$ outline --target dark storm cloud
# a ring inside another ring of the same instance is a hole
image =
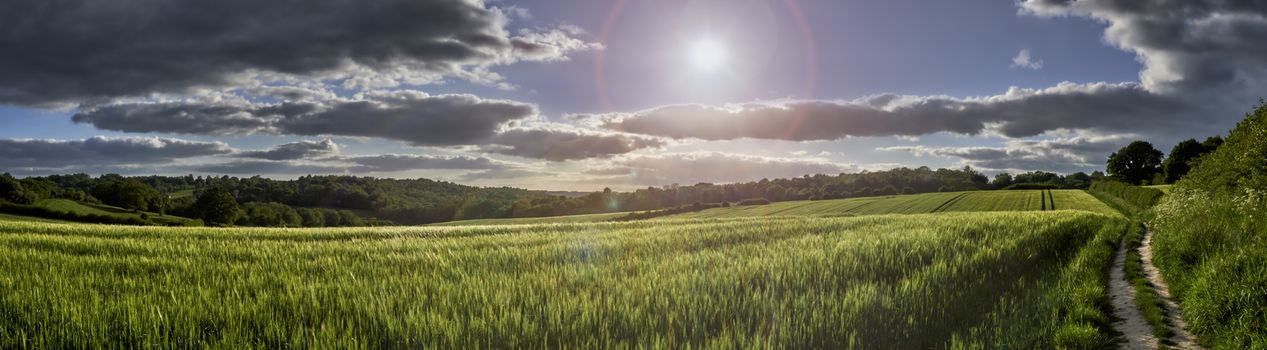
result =
[[[115,138],[100,136],[81,140],[17,139],[0,139],[0,168],[40,168],[59,169],[90,165],[153,164],[162,164],[169,163],[177,159],[228,154],[233,150],[223,142],[206,142],[154,137],[148,138],[137,137]]]
[[[1042,16],[1082,16],[1097,19],[1110,25],[1105,32],[1106,41],[1137,54],[1146,67],[1141,73],[1141,80],[1150,91],[1199,94],[1203,91],[1226,93],[1233,89],[1261,89],[1267,86],[1267,45],[1261,44],[1267,41],[1267,4],[1261,1],[1169,0],[1080,0],[1074,1],[1028,0],[1021,3],[1022,12]]]
[[[254,158],[272,160],[293,160],[311,158],[339,153],[339,147],[331,140],[327,139],[320,141],[314,141],[306,140],[279,145],[267,150],[247,151],[239,152],[234,156],[245,158]]]
[[[449,95],[429,96],[416,92],[395,92],[371,96],[370,100],[346,101],[320,107],[312,106],[315,111],[288,115],[278,120],[276,126],[283,133],[302,135],[332,135],[377,137],[404,141],[417,145],[455,145],[470,144],[492,136],[512,122],[534,116],[537,112],[535,106],[511,101],[482,99],[472,95]],[[282,110],[284,115],[290,112]]]
[[[218,135],[235,134],[244,134],[268,130],[275,117],[261,117],[248,106],[237,104],[194,104],[173,102],[171,103],[138,103],[101,106],[93,109],[76,113],[71,119],[76,123],[86,123],[91,124],[98,129],[131,132],[147,132]]]
[[[430,95],[415,91],[365,93],[360,98],[266,104],[239,102],[202,103],[190,102],[118,104],[82,111],[73,116],[74,122],[90,124],[100,129],[119,131],[197,134],[250,134],[255,133],[318,136],[323,135],[369,137],[403,141],[420,146],[482,145],[489,151],[510,155],[559,161],[610,156],[663,145],[663,141],[647,137],[607,132],[585,131],[571,127],[515,127],[536,118],[537,110],[534,105],[504,100],[483,99],[472,95]],[[280,160],[304,145],[292,145],[282,150],[244,152],[246,157]]]
[[[1082,171],[1090,172],[1102,168],[1107,154],[1129,143],[1132,138],[1127,135],[1114,135],[1097,137],[1075,137],[1046,140],[1009,140],[1004,147],[942,147],[908,146],[886,147],[878,150],[906,152],[918,155],[929,155],[961,159],[963,163],[980,169],[1004,171],[1018,171],[1039,170],[1063,173]]]
[[[152,132],[198,134],[229,134],[262,133],[305,135],[327,135],[373,137],[404,141],[417,145],[454,145],[473,144],[490,137],[513,122],[536,116],[536,106],[512,101],[484,99],[471,95],[430,95],[415,91],[391,92],[367,94],[360,99],[346,99],[312,102],[289,102],[271,105],[243,103],[145,103],[110,105],[79,112],[72,117],[75,122],[90,124],[100,129],[130,132]]]
[[[1187,120],[1178,117],[1191,110],[1182,103],[1150,93],[1137,84],[1064,84],[1040,90],[1014,88],[1001,95],[966,99],[938,96],[921,97],[892,95],[878,95],[852,101],[779,101],[726,106],[682,105],[662,107],[638,112],[591,116],[604,128],[625,132],[679,138],[695,138],[709,140],[725,140],[747,138],[801,141],[838,139],[853,136],[910,136],[944,132],[963,134],[979,134],[986,131],[997,131],[1009,137],[1031,136],[1058,129],[1134,130],[1142,127],[1160,129],[1185,124]]]
[[[570,51],[597,48],[562,31],[526,32],[514,37],[505,28],[507,20],[500,10],[470,0],[387,0],[368,2],[356,0],[299,0],[265,1],[243,0],[195,1],[136,0],[118,1],[68,0],[64,1],[18,0],[0,2],[0,95],[0,103],[33,106],[101,100],[158,93],[185,93],[194,88],[236,86],[249,74],[268,73],[307,77],[348,77],[348,71],[405,72],[412,74],[448,75],[462,72],[465,67],[507,63],[519,60],[560,60]]]
[[[600,133],[558,128],[522,128],[506,130],[488,141],[498,146],[488,147],[489,151],[502,154],[556,161],[596,158],[602,158],[646,148],[656,148],[664,145],[663,141],[652,138],[612,133]]]

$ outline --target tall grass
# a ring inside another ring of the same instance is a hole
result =
[[[1267,196],[1262,192],[1243,187],[1240,194],[1213,194],[1204,191],[1175,187],[1150,218],[1155,229],[1154,246],[1154,260],[1168,283],[1172,294],[1179,302],[1188,325],[1202,343],[1211,347],[1228,349],[1267,348],[1267,263],[1267,203]]]
[[[961,213],[840,218],[763,218],[451,227],[308,229],[233,229],[132,227],[0,222],[0,348],[193,347],[246,348],[459,348],[482,347],[511,348],[781,348],[1108,347],[1105,281],[1114,243],[1128,223],[1120,218],[1078,211],[1051,212]]]

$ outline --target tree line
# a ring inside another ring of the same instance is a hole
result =
[[[1109,156],[1106,166],[1106,170],[1111,179],[1134,185],[1154,185],[1173,184],[1189,173],[1200,159],[1204,155],[1211,153],[1223,144],[1223,138],[1217,135],[1206,138],[1204,142],[1199,142],[1194,139],[1183,140],[1174,146],[1168,156],[1163,157],[1163,153],[1155,148],[1151,143],[1140,140],[1135,141],[1123,147]]]
[[[758,199],[772,201],[837,199],[856,197],[950,191],[1017,188],[1084,188],[1103,175],[1079,173],[1064,175],[1039,171],[1016,174],[999,173],[992,180],[971,167],[955,169],[908,168],[902,167],[884,171],[869,171],[831,175],[822,174],[727,184],[703,183],[642,188],[630,192],[604,191],[561,194],[504,187],[476,187],[426,179],[395,179],[349,176],[305,176],[292,180],[277,180],[260,177],[198,176],[151,176],[129,177],[111,174],[94,177],[84,174],[56,175],[16,179],[6,174],[0,177],[0,198],[15,203],[30,204],[45,198],[62,198],[91,203],[101,203],[138,211],[149,211],[199,219],[210,225],[301,227],[353,226],[398,224],[409,225],[468,219],[530,217],[656,210],[708,204],[717,205]]]

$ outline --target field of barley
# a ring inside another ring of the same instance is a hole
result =
[[[902,215],[684,218],[626,222],[582,222],[476,226],[304,229],[139,227],[0,221],[0,348],[189,347],[248,348],[326,347],[369,348],[567,347],[572,348],[792,348],[1101,347],[1111,343],[1105,306],[1107,269],[1115,243],[1130,224],[1120,216],[1074,209],[1078,192],[1024,191],[933,194],[923,200],[868,199],[903,213],[910,208],[937,213]],[[989,208],[1001,199],[1038,211],[944,212],[937,207]],[[1041,211],[1053,201],[1059,211]]]

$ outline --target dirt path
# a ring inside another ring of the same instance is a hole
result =
[[[1109,289],[1110,298],[1114,313],[1118,320],[1112,323],[1112,328],[1122,334],[1122,338],[1127,342],[1121,344],[1121,348],[1130,350],[1141,349],[1156,349],[1159,343],[1138,307],[1135,300],[1135,290],[1125,277],[1124,267],[1126,254],[1125,234],[1119,245],[1110,274]]]
[[[1167,285],[1152,261],[1153,256],[1151,246],[1153,235],[1152,229],[1148,227],[1139,250],[1142,260],[1144,273],[1154,287],[1163,302],[1171,330],[1173,334],[1165,343],[1180,349],[1204,349],[1196,341],[1194,336],[1188,332],[1186,322],[1184,321],[1177,305],[1172,299]]]

